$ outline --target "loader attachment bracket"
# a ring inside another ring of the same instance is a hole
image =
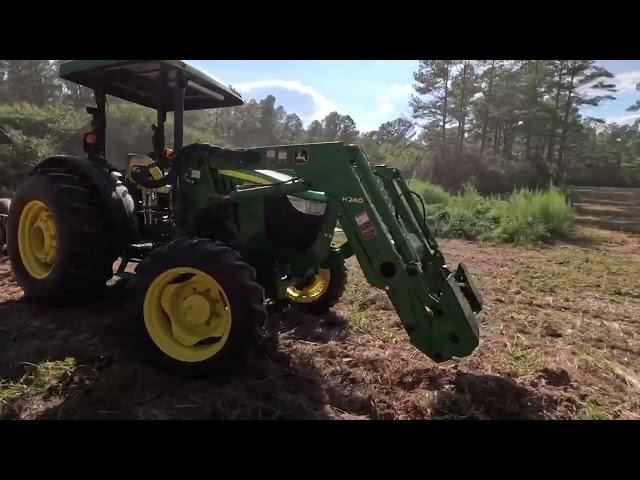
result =
[[[474,313],[480,312],[482,308],[483,302],[480,292],[479,292],[468,273],[466,266],[460,263],[454,275],[455,280],[459,283],[459,287]]]

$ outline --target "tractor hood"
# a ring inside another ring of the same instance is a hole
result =
[[[269,170],[254,170],[250,171],[242,170],[219,170],[220,174],[227,177],[240,184],[261,185],[272,185],[278,183],[286,182],[291,180],[296,177],[279,171]],[[309,190],[291,196],[293,196],[308,200],[326,203],[327,199],[323,192]]]

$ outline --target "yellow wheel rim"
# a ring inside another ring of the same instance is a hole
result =
[[[58,249],[58,233],[54,217],[46,206],[41,201],[33,200],[24,207],[20,216],[18,230],[18,246],[23,265],[31,276],[38,279],[42,279],[48,276],[56,262]]]
[[[293,286],[288,287],[287,294],[290,300],[296,303],[310,303],[315,301],[322,297],[329,287],[330,277],[330,269],[319,269],[312,282],[307,286],[303,288],[297,288]]]
[[[232,317],[230,304],[224,291],[217,281],[207,274],[197,269],[184,267],[170,269],[155,278],[146,292],[143,307],[145,326],[153,342],[166,354],[175,359],[186,362],[200,362],[212,357],[218,353],[227,341],[231,329]]]

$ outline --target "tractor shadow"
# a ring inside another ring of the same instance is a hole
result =
[[[541,420],[555,414],[563,399],[542,390],[519,384],[511,378],[497,375],[456,372],[451,381],[453,388],[438,392],[434,406],[434,418],[451,419],[527,420]],[[550,375],[556,375],[553,371]]]
[[[278,345],[278,339],[291,329],[280,318],[267,324],[268,336],[262,339],[243,372],[227,380],[193,380],[175,377],[161,372],[145,363],[136,349],[130,322],[123,312],[123,299],[108,299],[84,305],[62,306],[39,306],[23,299],[8,300],[0,305],[0,381],[17,382],[44,362],[74,358],[77,366],[60,390],[48,392],[37,400],[42,405],[26,418],[51,419],[323,419],[328,418],[324,407],[327,403],[321,384],[322,378],[318,372]],[[24,405],[18,404],[5,409],[4,418],[24,418]]]
[[[226,380],[191,380],[168,375],[146,364],[135,347],[131,326],[122,312],[122,303],[106,300],[99,303],[61,307],[41,306],[17,298],[0,304],[0,382],[17,382],[44,362],[74,358],[77,366],[67,381],[39,397],[5,409],[2,418],[122,420],[147,419],[221,420],[234,419],[328,419],[336,417],[327,410],[327,405],[336,405],[371,418],[394,418],[391,413],[371,412],[365,397],[327,382],[308,360],[298,357],[289,344],[303,342],[318,344],[340,339],[347,323],[340,315],[333,313],[317,317],[294,310],[269,316],[267,332],[243,372]],[[435,394],[431,417],[444,419],[542,419],[554,414],[563,399],[544,389],[520,384],[508,377],[431,368],[406,371],[399,379],[398,386],[407,391],[425,390]],[[565,385],[568,380],[556,372],[545,372],[545,377],[549,385]]]
[[[297,308],[293,307],[281,313],[270,315],[268,322],[268,328],[272,331],[278,331],[284,337],[311,343],[322,344],[342,338],[347,333],[348,322],[345,317],[333,311],[318,315],[309,313]]]

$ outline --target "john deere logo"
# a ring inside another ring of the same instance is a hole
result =
[[[308,163],[308,151],[306,150],[297,150],[295,151],[294,160],[295,164],[304,164]]]

